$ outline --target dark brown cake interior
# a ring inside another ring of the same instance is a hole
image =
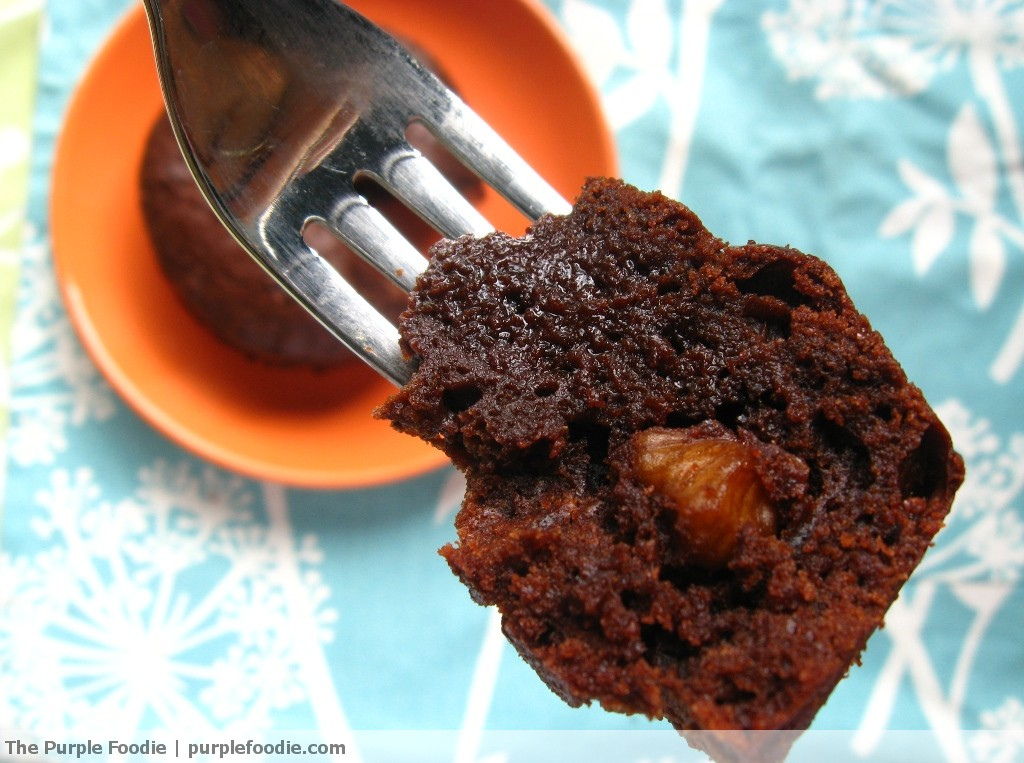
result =
[[[824,262],[789,248],[759,245],[729,246],[709,233],[689,208],[609,179],[590,180],[569,217],[541,219],[523,239],[504,236],[440,242],[401,322],[405,350],[419,363],[415,376],[378,413],[444,450],[467,475],[468,492],[456,522],[458,541],[441,552],[480,604],[497,604],[507,637],[554,691],[572,705],[596,700],[610,710],[666,718],[679,729],[804,729],[853,662],[942,524],[964,472],[945,429]],[[792,735],[700,743],[722,759],[782,758]],[[652,451],[651,436],[685,465],[685,480],[660,479],[641,468]],[[733,528],[723,554],[701,553],[707,522]],[[770,512],[766,525],[729,520],[745,501]],[[711,519],[686,517],[705,503],[721,511]]]

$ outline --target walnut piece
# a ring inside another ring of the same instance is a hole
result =
[[[732,556],[742,532],[747,526],[760,535],[776,534],[776,514],[756,470],[752,450],[739,440],[720,437],[694,439],[682,430],[651,428],[634,436],[636,466],[639,477],[655,490],[671,499],[674,506],[674,527],[681,554],[688,563],[712,569],[723,567]]]

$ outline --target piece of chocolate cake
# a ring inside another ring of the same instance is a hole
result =
[[[826,264],[790,248],[752,244],[733,247],[714,237],[685,205],[608,179],[592,179],[567,217],[542,217],[522,239],[500,234],[438,243],[400,324],[405,349],[418,365],[414,376],[378,413],[443,450],[466,475],[469,488],[456,521],[458,541],[440,551],[479,604],[498,605],[506,637],[552,689],[573,706],[597,700],[609,710],[667,719],[680,730],[803,730],[857,657],[942,524],[964,472],[946,430]],[[776,760],[784,757],[796,734],[698,735],[690,740],[722,760]]]

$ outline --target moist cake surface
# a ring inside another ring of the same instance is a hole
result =
[[[964,471],[945,429],[824,262],[789,248],[761,245],[730,246],[707,231],[688,207],[607,178],[588,181],[570,216],[542,218],[522,239],[499,235],[438,243],[401,324],[404,349],[419,364],[412,380],[378,411],[400,430],[419,436],[445,451],[467,476],[467,495],[455,522],[459,540],[440,551],[477,602],[500,608],[504,633],[550,688],[572,705],[597,701],[610,710],[667,719],[680,730],[804,729],[858,655],[943,522]],[[781,759],[793,738],[755,735],[718,743],[703,736],[698,742],[721,760]]]

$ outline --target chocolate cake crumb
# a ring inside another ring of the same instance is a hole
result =
[[[707,231],[692,210],[658,193],[645,193],[614,179],[589,179],[569,216],[541,218],[521,239],[500,234],[437,243],[400,324],[404,349],[418,366],[411,380],[378,411],[397,428],[440,447],[466,475],[468,488],[456,522],[458,540],[440,551],[477,603],[499,607],[505,635],[553,691],[573,706],[596,701],[609,710],[667,719],[679,730],[803,730],[860,653],[942,524],[964,472],[945,428],[824,261],[789,248],[756,244],[730,246]],[[722,760],[781,760],[795,735],[691,738]]]

